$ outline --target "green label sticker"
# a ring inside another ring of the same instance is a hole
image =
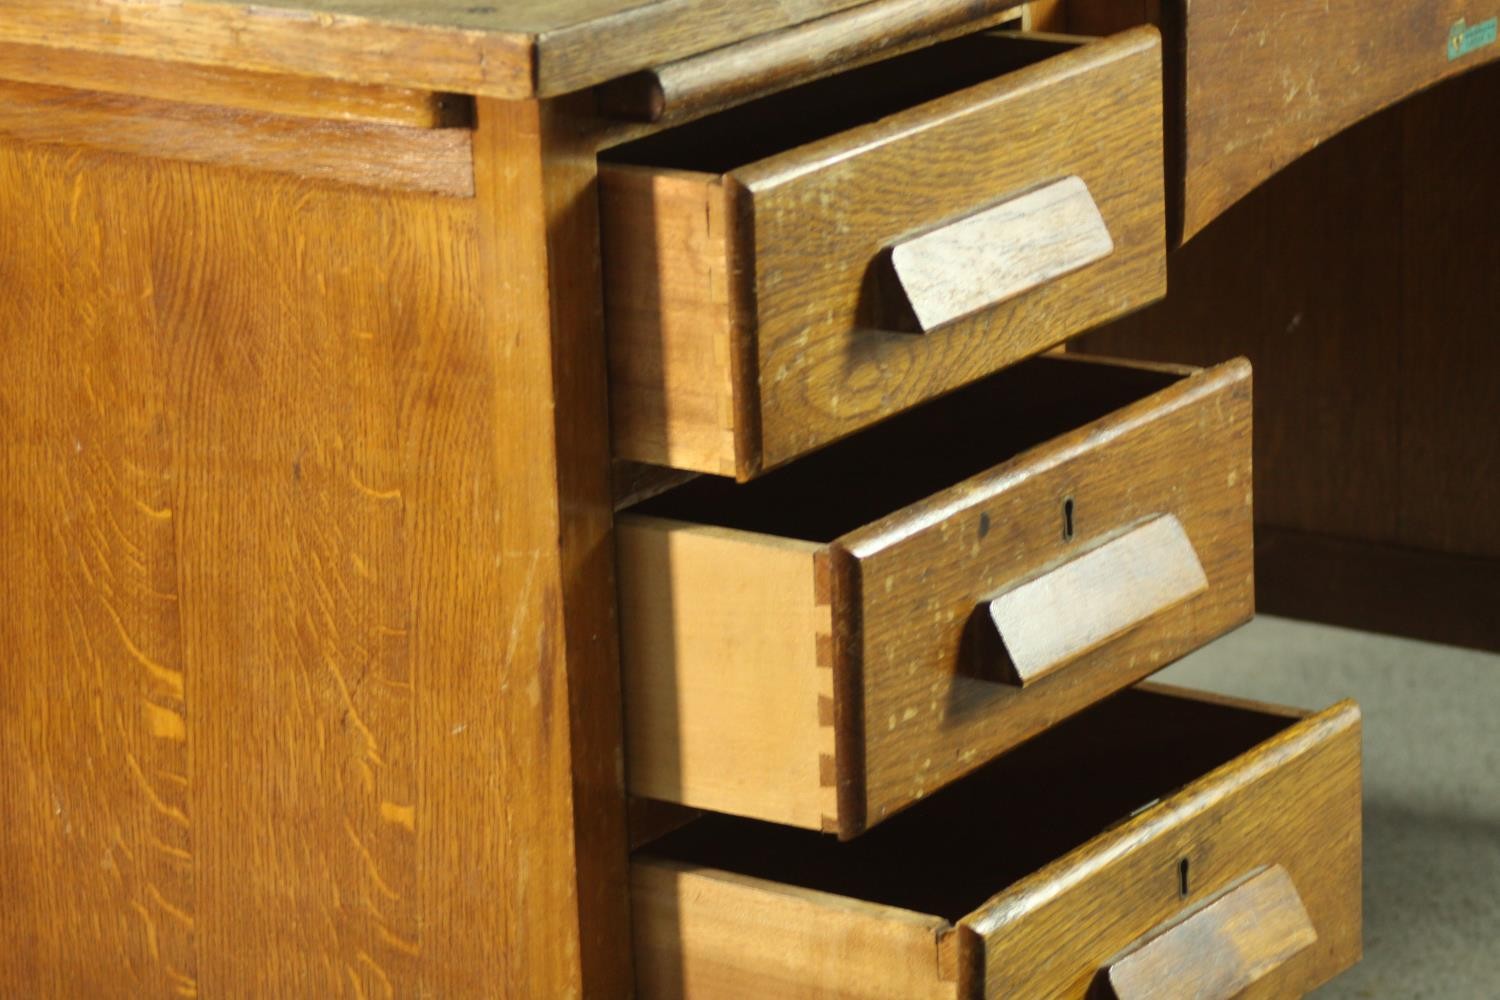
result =
[[[1462,19],[1451,27],[1447,47],[1449,61],[1456,60],[1496,43],[1500,19],[1492,17],[1488,20],[1471,27]]]

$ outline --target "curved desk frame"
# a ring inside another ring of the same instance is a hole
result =
[[[1350,126],[1441,81],[1500,58],[1496,29],[1500,8],[1498,0],[1404,0],[1400,2],[1277,0],[1073,0],[1066,8],[1065,29],[1082,34],[1104,34],[1147,21],[1160,25],[1166,43],[1169,146],[1168,189],[1173,192],[1171,245],[1180,246],[1273,175]]]

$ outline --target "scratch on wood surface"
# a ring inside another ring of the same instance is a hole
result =
[[[511,620],[507,629],[504,662],[508,664],[514,662],[518,643],[524,638],[532,634],[535,628],[528,628],[528,624],[533,624],[530,600],[540,562],[541,553],[539,549],[532,549],[527,554],[527,565],[523,582],[511,611]],[[507,687],[510,672],[506,671],[504,675],[508,680],[502,681],[502,691]]]
[[[367,757],[372,763],[383,766],[384,762],[380,754],[377,742],[373,733],[363,721],[355,707],[350,689],[335,657],[325,655],[325,663],[334,678],[346,710],[345,718],[354,725],[364,738]]]

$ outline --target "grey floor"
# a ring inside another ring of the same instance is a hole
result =
[[[1262,616],[1244,628],[1164,671],[1156,680],[1317,709],[1346,696],[1358,700],[1364,712],[1365,846],[1365,958],[1358,967],[1317,993],[1318,1000],[1353,998],[1427,998],[1491,1000],[1500,996],[1500,656]]]

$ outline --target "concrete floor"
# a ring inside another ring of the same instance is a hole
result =
[[[1347,696],[1357,699],[1364,711],[1365,847],[1365,958],[1359,966],[1317,993],[1318,1000],[1428,998],[1435,1000],[1491,1000],[1500,996],[1500,656],[1262,616],[1244,628],[1159,674],[1157,680],[1316,709]]]

